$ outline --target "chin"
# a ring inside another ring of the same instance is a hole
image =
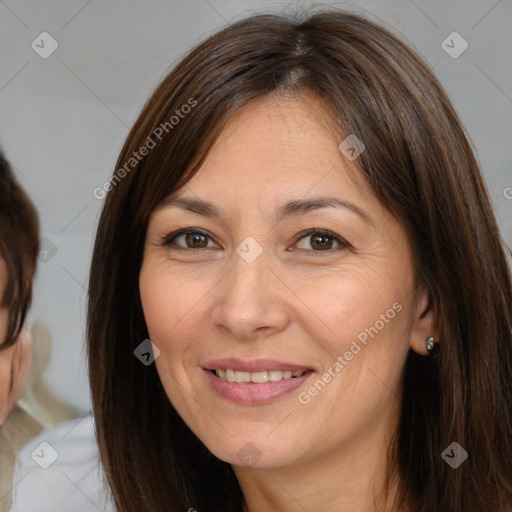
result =
[[[290,447],[267,442],[255,440],[250,440],[250,437],[244,437],[234,440],[230,438],[229,444],[224,446],[218,443],[204,443],[211,453],[221,460],[234,466],[243,467],[256,467],[262,469],[271,469],[292,463],[297,455],[296,451],[290,444]]]

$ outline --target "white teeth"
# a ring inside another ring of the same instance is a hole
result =
[[[253,382],[251,383],[258,383],[275,382],[284,379],[289,379],[293,377],[300,377],[306,372],[302,371],[296,371],[284,370],[286,371],[273,370],[257,372],[253,372],[237,371],[229,369],[219,369],[215,370],[217,377],[230,382],[245,383]]]
[[[235,371],[235,382],[242,383],[246,383],[251,381],[251,375],[249,372],[239,371]]]
[[[280,371],[269,371],[268,374],[268,380],[271,381],[278,381],[282,379],[283,377],[282,372]]]
[[[262,372],[258,372],[252,373],[250,375],[250,381],[256,383],[263,383],[268,382],[268,374],[267,370]]]

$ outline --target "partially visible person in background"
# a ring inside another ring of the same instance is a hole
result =
[[[5,424],[9,414],[21,392],[29,371],[32,355],[32,340],[30,331],[23,329],[25,318],[32,299],[32,281],[36,268],[36,261],[39,248],[39,220],[37,212],[32,202],[16,180],[5,157],[0,152],[0,425]]]
[[[1,428],[0,447],[1,462],[0,485],[0,499],[11,487],[13,458],[16,454],[15,445],[19,446],[28,435],[20,436],[14,420],[9,421],[9,417],[23,389],[29,374],[33,356],[31,331],[24,327],[27,312],[32,298],[32,281],[35,273],[39,244],[39,220],[37,212],[32,202],[17,181],[1,151],[0,154],[0,424]]]
[[[32,486],[37,473],[26,479],[29,468],[22,464],[23,476],[13,479],[16,460],[23,452],[23,448],[30,448],[30,442],[36,441],[38,434],[84,414],[73,407],[62,402],[50,392],[42,380],[42,376],[51,355],[51,337],[43,322],[39,320],[32,322],[27,317],[32,298],[32,283],[36,271],[39,248],[39,217],[34,205],[17,180],[8,162],[0,150],[0,512],[9,511],[12,504],[13,489],[23,490],[23,494],[27,495],[27,489],[18,484],[22,481],[30,482]],[[47,488],[47,496],[54,494],[55,489]],[[36,510],[41,510],[39,503]]]
[[[17,181],[8,162],[0,151],[0,512],[13,511],[19,512],[94,511],[100,509],[106,512],[112,511],[99,462],[94,434],[94,426],[91,416],[60,400],[48,389],[43,380],[43,374],[50,360],[52,342],[50,333],[41,320],[33,322],[26,318],[32,299],[32,282],[35,274],[39,249],[39,217],[33,203]],[[51,446],[45,455],[41,442]]]

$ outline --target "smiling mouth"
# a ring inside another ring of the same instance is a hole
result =
[[[222,368],[223,365],[228,366],[228,362],[218,361],[209,368],[203,368],[203,372],[212,387],[219,396],[232,402],[248,405],[263,405],[291,394],[296,389],[303,385],[312,378],[315,373],[314,369],[301,368],[296,365],[289,366],[275,361],[275,367],[269,360],[267,368],[275,368],[266,370],[263,361],[249,365],[241,363],[237,365],[244,367],[251,366],[259,371],[248,372],[243,369],[235,370],[231,368]],[[276,366],[281,368],[277,370]]]
[[[272,370],[255,372],[239,371],[228,369],[209,370],[215,375],[221,379],[228,382],[245,383],[251,383],[262,384],[270,382],[276,382],[300,377],[305,374],[313,372],[310,370],[303,371],[279,370]]]

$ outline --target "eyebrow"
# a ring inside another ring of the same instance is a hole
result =
[[[274,213],[274,220],[277,223],[288,217],[304,214],[311,211],[329,207],[341,208],[346,209],[356,214],[371,226],[375,227],[375,222],[371,216],[355,204],[349,201],[331,196],[316,196],[309,199],[293,200],[286,203],[277,208]],[[159,204],[159,207],[174,206],[208,217],[216,218],[222,221],[222,215],[219,210],[213,203],[194,198],[178,197],[171,195],[162,200]]]

